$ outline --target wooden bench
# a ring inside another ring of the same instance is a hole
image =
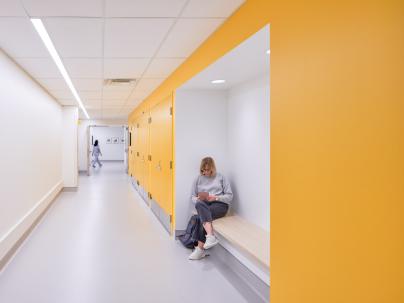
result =
[[[253,224],[238,216],[228,216],[213,221],[214,231],[222,236],[228,241],[242,250],[266,267],[269,268],[269,232]]]

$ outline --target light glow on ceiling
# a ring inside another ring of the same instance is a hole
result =
[[[210,82],[213,84],[222,84],[226,82],[226,80],[218,79],[219,80],[214,80]]]
[[[91,119],[90,118],[77,92],[63,64],[61,59],[57,52],[41,19],[32,18],[31,21],[36,30],[41,38],[47,49],[67,84],[76,100],[79,106],[82,110],[87,118],[87,119]]]

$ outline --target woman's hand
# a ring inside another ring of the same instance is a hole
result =
[[[211,195],[209,195],[207,199],[207,201],[212,202],[217,200],[217,196]]]

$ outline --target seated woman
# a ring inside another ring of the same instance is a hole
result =
[[[198,245],[189,257],[190,260],[198,260],[205,257],[205,249],[208,249],[218,244],[218,240],[215,236],[213,230],[212,221],[225,216],[229,208],[229,203],[233,200],[233,195],[230,184],[223,175],[217,173],[214,161],[211,157],[207,157],[202,159],[200,167],[200,174],[193,183],[192,194],[192,199],[200,219],[200,224],[197,231],[198,239]]]

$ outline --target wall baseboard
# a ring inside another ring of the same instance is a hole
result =
[[[170,234],[171,226],[171,216],[165,213],[165,212],[158,204],[155,200],[151,199],[148,197],[146,192],[142,187],[137,184],[133,178],[131,178],[131,183],[134,188],[139,194],[142,199],[145,203],[151,210],[151,211],[161,224],[168,233]]]
[[[166,231],[170,234],[171,224],[171,216],[165,213],[165,212],[159,205],[155,200],[151,199],[150,206],[151,209],[153,213],[162,225]]]
[[[54,201],[63,188],[63,181],[59,181],[49,192],[45,194],[43,198],[38,201],[16,224],[10,228],[8,232],[0,238],[0,272],[6,265],[10,260],[24,241],[35,227],[40,221]]]

